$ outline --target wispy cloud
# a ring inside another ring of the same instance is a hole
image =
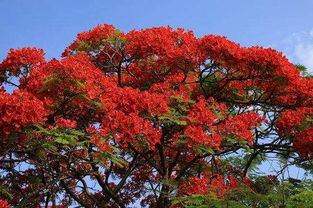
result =
[[[289,37],[284,40],[282,44],[284,45],[283,50],[283,51],[292,62],[296,64],[300,64],[305,65],[310,73],[313,73],[313,29],[311,30],[298,32],[293,34]]]
[[[312,73],[313,65],[313,44],[309,45],[299,44],[295,46],[295,50],[294,52],[297,59],[299,60],[300,64],[301,64],[305,65]]]

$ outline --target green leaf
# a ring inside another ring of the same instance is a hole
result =
[[[68,140],[61,137],[59,137],[54,140],[54,141],[60,144],[62,144],[66,145],[71,144]]]
[[[196,146],[195,148],[197,152],[202,153],[208,153],[213,155],[215,153],[213,149],[208,145],[201,144],[201,145]]]
[[[176,120],[176,122],[175,120],[176,124],[181,125],[187,125],[187,122],[186,121]]]

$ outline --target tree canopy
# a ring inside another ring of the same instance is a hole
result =
[[[198,38],[192,31],[167,27],[157,27],[124,33],[111,25],[103,24],[89,31],[79,33],[74,41],[64,51],[61,59],[45,60],[43,50],[35,48],[25,48],[11,49],[0,65],[0,146],[0,207],[83,207],[87,208],[102,207],[158,207],[162,208],[199,207],[312,207],[313,200],[312,181],[284,177],[284,170],[290,165],[296,165],[310,174],[313,170],[313,80],[302,65],[294,65],[281,53],[269,48],[257,47],[242,47],[222,36],[208,35]],[[275,175],[259,174],[257,167],[265,161],[271,160],[271,156],[278,158],[284,164]],[[8,86],[13,89],[12,93],[7,92]]]

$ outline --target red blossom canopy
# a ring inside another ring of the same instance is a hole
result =
[[[0,191],[0,198],[4,198],[13,206],[27,207],[46,206],[57,202],[64,207],[76,203],[83,207],[125,207],[140,200],[142,206],[157,207],[181,207],[180,203],[172,203],[175,198],[197,194],[205,195],[213,193],[222,199],[227,191],[243,183],[253,186],[247,175],[251,162],[258,154],[271,152],[287,155],[292,153],[297,154],[299,160],[311,160],[313,155],[313,79],[301,75],[300,71],[280,53],[272,49],[257,47],[243,47],[221,36],[209,35],[199,38],[195,37],[193,32],[167,27],[151,28],[123,33],[111,25],[100,25],[89,31],[79,33],[76,40],[65,49],[62,59],[45,61],[42,49],[29,48],[11,49],[6,59],[0,64],[1,84],[12,85],[15,89],[12,94],[7,93],[3,87],[0,93],[0,133],[1,137],[0,168],[6,173],[0,175],[0,187],[6,187],[7,194]],[[229,162],[226,166],[225,158],[239,152],[252,159],[238,167],[233,167]],[[0,201],[1,207],[7,207],[6,202]]]

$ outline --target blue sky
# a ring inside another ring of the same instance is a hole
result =
[[[75,37],[78,32],[88,30],[98,24],[105,23],[113,24],[122,31],[158,26],[169,25],[173,27],[181,27],[193,30],[198,37],[207,34],[216,34],[223,35],[234,41],[238,42],[244,46],[257,45],[275,48],[286,53],[293,62],[302,63],[313,69],[313,0],[307,0],[296,1],[292,0],[166,0],[66,0],[0,0],[0,60],[4,58],[9,49],[18,47],[31,46],[42,48],[46,51],[46,58],[59,57],[63,50]]]

